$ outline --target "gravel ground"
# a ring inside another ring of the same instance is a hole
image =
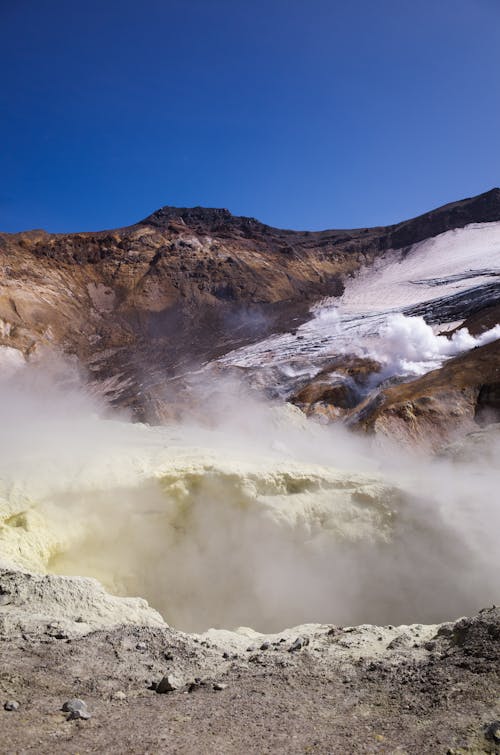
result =
[[[475,617],[436,627],[344,627],[307,625],[272,636],[211,631],[205,635],[187,635],[165,627],[119,626],[78,635],[61,622],[31,623],[17,629],[4,623],[1,635],[0,710],[2,753],[365,753],[500,753],[500,732],[490,725],[500,719],[500,609],[490,608]],[[82,698],[91,717],[84,720],[60,709],[73,698]],[[161,694],[154,689],[165,675],[175,690]],[[8,700],[20,703],[17,711],[2,708]]]

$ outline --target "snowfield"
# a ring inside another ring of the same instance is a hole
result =
[[[463,331],[450,343],[432,331],[431,323],[439,333],[460,324],[469,314],[500,299],[500,222],[475,224],[451,231],[404,249],[387,251],[373,265],[362,270],[359,275],[346,281],[343,297],[325,300],[312,309],[312,318],[295,331],[270,337],[259,342],[230,352],[216,362],[220,365],[244,368],[257,371],[272,368],[281,373],[284,379],[314,375],[328,359],[340,354],[350,353],[381,360],[388,368],[383,374],[421,374],[440,365],[444,359],[500,337],[500,328],[493,329],[478,340]],[[397,346],[401,348],[400,359],[394,350]]]
[[[378,262],[346,285],[346,291],[339,301],[344,313],[379,312],[381,308],[402,310],[410,306],[460,292],[496,281],[500,275],[500,222],[482,224],[472,224],[462,229],[452,230],[403,250],[385,253]]]

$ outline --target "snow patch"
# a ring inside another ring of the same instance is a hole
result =
[[[473,285],[485,284],[500,277],[500,222],[482,224],[471,224],[461,229],[455,229],[414,245],[410,249],[388,252],[354,279],[347,282],[345,291],[339,302],[346,313],[377,312],[381,310],[400,309],[426,301],[467,290]]]

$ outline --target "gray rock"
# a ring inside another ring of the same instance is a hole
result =
[[[86,710],[87,708],[86,704],[82,699],[74,698],[67,701],[63,704],[62,709],[65,712],[72,712],[76,710]]]
[[[163,694],[172,692],[179,688],[179,685],[175,679],[172,675],[165,675],[160,681],[156,687],[156,693]]]
[[[216,691],[221,691],[227,688],[227,684],[217,682],[213,684],[213,689]]]
[[[268,641],[266,641],[261,644],[260,649],[261,651],[265,651],[269,649],[271,647],[271,643]]]
[[[288,652],[293,652],[297,651],[301,649],[309,644],[309,638],[305,637],[298,637],[290,647]]]
[[[136,644],[136,649],[140,651],[144,651],[147,649],[147,645],[145,643],[141,642],[140,642]]]
[[[485,734],[486,738],[500,745],[500,721],[494,721],[486,727]]]
[[[65,702],[62,707],[62,711],[70,713],[66,720],[73,720],[78,719],[87,720],[91,718],[91,715],[87,708],[86,703],[82,700],[77,698],[73,698]]]
[[[5,593],[1,593],[3,594],[0,594],[0,606],[4,606],[9,604],[13,601],[10,595]]]
[[[12,700],[10,700],[4,703],[4,710],[9,711],[14,711],[18,710],[20,706],[19,702]]]

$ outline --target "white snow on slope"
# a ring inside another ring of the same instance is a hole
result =
[[[471,224],[463,228],[450,231],[412,246],[409,251],[385,254],[381,259],[346,285],[346,290],[339,303],[345,313],[378,312],[382,309],[398,309],[469,289],[475,285],[483,284],[500,276],[500,222],[482,224]]]
[[[328,299],[312,308],[313,318],[301,326],[296,332],[274,335],[257,343],[233,351],[218,360],[219,364],[257,370],[272,368],[282,372],[284,377],[293,377],[308,371],[311,377],[321,369],[318,364],[338,354],[351,353],[367,356],[382,357],[387,350],[381,342],[399,325],[392,319],[402,310],[413,305],[430,302],[465,291],[471,291],[471,298],[480,294],[481,286],[500,279],[500,222],[482,224],[474,224],[439,235],[404,250],[392,250],[382,255],[376,263],[345,283],[345,292],[341,298]],[[400,358],[388,357],[385,363],[401,370],[400,374],[421,374],[438,366],[447,358],[480,344],[463,331],[448,350],[438,340],[411,361],[403,352]],[[409,322],[402,326],[409,334],[412,349],[419,343],[432,341],[432,331],[421,318],[406,318]],[[488,333],[484,342],[495,340],[499,334],[494,331]],[[447,329],[440,324],[438,331]]]

